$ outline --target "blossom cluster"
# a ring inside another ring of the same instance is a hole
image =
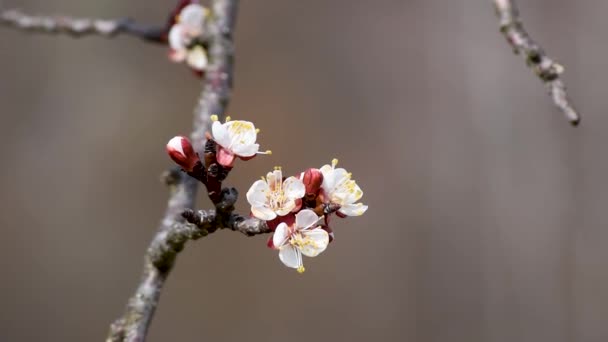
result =
[[[204,42],[205,25],[209,17],[209,10],[201,5],[190,1],[182,1],[179,7],[179,13],[171,16],[170,25],[170,29],[168,35],[168,40],[170,48],[169,58],[175,62],[186,62],[188,66],[198,73],[202,73],[207,68],[208,62],[207,51]]]
[[[284,177],[281,168],[277,167],[260,180],[256,181],[247,192],[247,199],[251,206],[251,212],[254,217],[266,221],[270,229],[275,232],[268,242],[269,247],[279,250],[279,258],[286,266],[297,269],[300,273],[304,271],[302,256],[315,257],[324,251],[335,235],[329,225],[331,215],[335,213],[338,217],[355,216],[360,216],[367,210],[367,206],[358,202],[364,193],[352,178],[352,174],[341,168],[336,168],[338,160],[334,159],[330,165],[324,165],[320,169],[310,168],[296,176]]]
[[[279,258],[285,265],[301,273],[305,270],[301,256],[314,257],[323,252],[334,238],[334,234],[330,226],[330,219],[333,214],[341,218],[363,215],[368,207],[358,201],[364,196],[362,190],[352,178],[352,174],[341,168],[337,168],[338,160],[334,159],[330,164],[318,168],[310,168],[294,176],[285,177],[281,167],[277,167],[252,185],[245,196],[251,206],[251,215],[256,218],[265,221],[273,234],[268,241],[268,246],[279,251]],[[270,151],[260,152],[256,141],[259,130],[249,121],[233,120],[228,119],[222,124],[216,116],[212,116],[212,130],[205,151],[205,166],[187,138],[179,136],[171,139],[167,145],[168,154],[186,173],[202,181],[210,192],[211,198],[209,171],[214,163],[227,174],[233,167],[236,159],[248,160],[259,154],[270,154]],[[219,189],[214,189],[212,185],[213,192],[219,193]],[[219,187],[224,177],[220,177]],[[206,154],[212,155],[211,160]]]

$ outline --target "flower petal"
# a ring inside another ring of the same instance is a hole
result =
[[[203,70],[207,67],[208,61],[207,55],[203,47],[197,46],[189,51],[187,58],[187,63],[193,68],[197,70]]]
[[[282,171],[279,169],[274,170],[274,171],[267,173],[266,179],[271,190],[272,189],[273,190],[278,188],[279,184],[282,184],[283,180],[282,179]]]
[[[170,47],[174,50],[185,50],[185,46],[183,36],[183,28],[180,24],[175,24],[171,29],[168,36],[168,39]]]
[[[305,186],[303,182],[299,179],[295,177],[291,176],[286,179],[283,183],[283,187],[284,191],[286,197],[290,199],[296,199],[304,197],[305,193]]]
[[[335,189],[337,185],[346,180],[345,178],[349,178],[350,177],[348,173],[345,169],[341,168],[335,169],[332,168],[328,165],[326,165],[321,168],[321,172],[323,173],[323,181],[322,186],[324,190],[330,193]]]
[[[256,155],[259,150],[259,144],[251,144],[247,145],[241,144],[236,144],[238,145],[234,145],[232,149],[235,154],[241,157],[250,157]]]
[[[287,224],[282,222],[277,226],[273,235],[273,244],[276,248],[280,248],[288,242],[289,236],[289,228]]]
[[[279,257],[282,262],[288,267],[293,268],[298,268],[302,265],[302,261],[301,252],[297,249],[290,245],[287,245],[280,248]]]
[[[302,235],[306,243],[300,248],[301,253],[309,257],[314,257],[318,255],[324,251],[327,247],[329,243],[329,237],[328,233],[324,230],[320,228],[314,228],[316,229],[306,230],[301,232]]]
[[[287,200],[289,201],[285,201],[281,207],[277,208],[275,208],[275,212],[280,216],[284,216],[293,211],[293,210],[296,206],[296,204],[294,200]]]
[[[341,207],[338,212],[348,216],[360,216],[364,214],[368,208],[368,206],[361,203],[358,203],[354,204],[347,204]]]
[[[229,146],[230,142],[227,130],[226,130],[225,126],[218,121],[214,121],[212,125],[212,133],[213,139],[217,144],[226,148]]]
[[[351,180],[346,180],[337,185],[333,192],[329,195],[332,202],[344,205],[355,203],[357,201],[364,195],[362,191],[355,181]]]
[[[259,219],[267,221],[275,219],[277,215],[273,210],[265,206],[252,206],[251,211],[254,217],[258,218]]]
[[[251,206],[261,206],[266,204],[267,199],[267,195],[270,190],[268,184],[263,180],[259,180],[254,182],[246,194],[246,197]]]
[[[305,229],[310,227],[317,223],[319,219],[319,217],[313,210],[307,209],[305,209],[296,214],[296,226],[298,230]]]
[[[179,16],[180,24],[182,24],[193,27],[198,28],[202,30],[207,12],[207,10],[202,6],[198,4],[190,4],[182,9]]]
[[[241,144],[246,145],[255,144],[257,137],[257,132],[253,123],[248,121],[238,120],[234,120],[226,123],[226,128],[230,133],[234,144]]]

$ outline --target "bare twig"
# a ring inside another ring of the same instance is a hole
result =
[[[560,77],[564,70],[563,66],[557,63],[548,56],[540,46],[529,35],[524,28],[520,17],[519,12],[514,0],[493,0],[497,15],[500,20],[500,27],[501,31],[509,43],[517,54],[522,53],[525,58],[528,65],[543,82],[545,84],[554,103],[565,115],[572,125],[577,126],[580,121],[580,116],[574,108],[567,97],[566,88]]]
[[[99,35],[107,37],[111,37],[121,34],[125,34],[135,36],[151,42],[165,43],[165,27],[143,26],[138,24],[129,18],[123,18],[112,20],[108,20],[81,18],[75,18],[64,16],[34,16],[28,15],[18,10],[12,10],[0,10],[0,24],[17,29],[52,34],[67,34],[74,37],[80,37],[86,35]]]
[[[111,325],[108,341],[144,341],[158,302],[163,285],[171,270],[177,254],[183,247],[187,240],[199,238],[211,230],[224,227],[243,232],[262,233],[268,230],[259,222],[245,219],[230,213],[237,195],[229,190],[222,194],[222,199],[216,202],[216,211],[204,212],[204,218],[200,218],[186,210],[194,207],[197,182],[194,178],[181,175],[172,172],[166,179],[170,185],[171,193],[165,214],[157,233],[149,247],[146,254],[143,275],[134,296],[129,300],[125,314]],[[233,35],[236,19],[238,0],[213,0],[211,9],[212,17],[208,24],[210,65],[206,71],[201,94],[194,112],[194,128],[191,135],[193,146],[196,151],[202,151],[205,143],[205,132],[209,129],[211,113],[223,116],[230,98],[233,74]],[[195,228],[190,225],[184,225],[183,213],[194,222],[204,222]]]

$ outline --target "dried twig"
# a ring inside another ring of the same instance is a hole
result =
[[[165,27],[147,26],[143,26],[138,24],[129,18],[123,18],[112,20],[108,20],[81,18],[75,18],[64,16],[34,16],[28,15],[18,10],[0,10],[0,24],[17,29],[52,34],[67,34],[74,37],[80,37],[86,35],[99,35],[107,37],[111,37],[121,34],[125,34],[135,36],[151,42],[165,43],[165,35]]]
[[[528,65],[547,87],[550,95],[554,103],[565,115],[572,125],[577,126],[580,121],[580,116],[573,107],[568,98],[566,92],[566,88],[560,77],[564,70],[563,66],[557,63],[546,54],[539,44],[534,41],[525,30],[521,21],[518,9],[514,0],[493,0],[497,15],[500,20],[500,27],[501,31],[509,43],[517,54],[522,53],[525,58]]]
[[[237,194],[231,190],[222,191],[221,199],[216,201],[216,211],[193,213],[187,210],[193,207],[197,188],[197,180],[174,172],[168,177],[171,193],[165,214],[157,233],[146,253],[143,275],[134,296],[129,300],[125,314],[111,325],[108,341],[144,341],[150,323],[155,311],[163,285],[171,270],[176,256],[188,239],[196,239],[217,228],[227,228],[243,232],[249,235],[267,232],[268,227],[256,220],[245,219],[231,212]],[[211,113],[223,116],[230,97],[233,74],[233,56],[234,50],[232,37],[235,25],[238,0],[213,0],[211,11],[213,19],[208,23],[210,65],[206,71],[201,95],[194,112],[194,127],[191,137],[195,151],[202,151],[205,143],[205,132],[209,129]],[[183,214],[198,225],[184,225]]]

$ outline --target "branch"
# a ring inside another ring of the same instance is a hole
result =
[[[238,196],[236,189],[226,189],[222,190],[222,199],[216,210],[200,211],[196,212],[187,208],[181,215],[188,223],[175,222],[169,229],[158,233],[151,243],[147,251],[143,278],[135,294],[129,302],[127,312],[124,317],[112,324],[108,341],[144,341],[146,332],[145,326],[135,324],[135,322],[150,322],[159,298],[163,283],[173,266],[178,253],[182,251],[187,241],[192,240],[197,240],[221,229],[227,229],[240,232],[248,236],[253,236],[272,232],[265,221],[253,218],[248,218],[232,213]],[[182,173],[181,177],[188,177]]]
[[[28,15],[18,10],[12,10],[0,10],[0,24],[6,26],[22,30],[52,34],[66,34],[75,37],[79,37],[87,35],[99,35],[107,37],[113,37],[119,34],[125,34],[135,36],[150,42],[164,43],[166,41],[165,36],[165,27],[143,26],[128,18],[123,18],[112,20],[108,20],[81,18],[73,18],[65,16],[34,16]]]
[[[522,52],[528,65],[546,86],[554,103],[565,115],[571,124],[575,126],[579,124],[580,120],[580,116],[574,108],[567,97],[566,88],[560,77],[564,70],[564,67],[552,60],[544,51],[541,46],[534,41],[526,31],[520,18],[519,12],[514,0],[493,0],[497,15],[500,21],[500,29],[513,49],[516,54]]]
[[[224,227],[243,232],[244,227],[258,228],[261,232],[266,230],[262,225],[256,225],[250,220],[242,219],[231,214],[227,216],[218,216],[211,211],[204,213],[208,219],[201,219],[204,228],[185,226],[182,214],[194,206],[197,184],[194,178],[185,176],[175,171],[169,173],[168,182],[171,192],[166,211],[156,234],[146,254],[143,275],[136,291],[129,301],[125,314],[111,325],[108,341],[145,341],[147,330],[155,312],[163,285],[173,266],[175,258],[187,240],[201,237],[211,229]],[[194,112],[194,123],[191,138],[195,151],[202,151],[205,143],[205,133],[209,128],[211,114],[223,115],[230,99],[233,75],[233,35],[236,19],[238,0],[212,0],[212,17],[206,29],[209,34],[209,48],[210,64],[205,73],[202,91]],[[216,203],[216,212],[230,212],[231,203],[221,200]],[[216,223],[207,225],[209,220]],[[217,217],[221,217],[218,224]]]

